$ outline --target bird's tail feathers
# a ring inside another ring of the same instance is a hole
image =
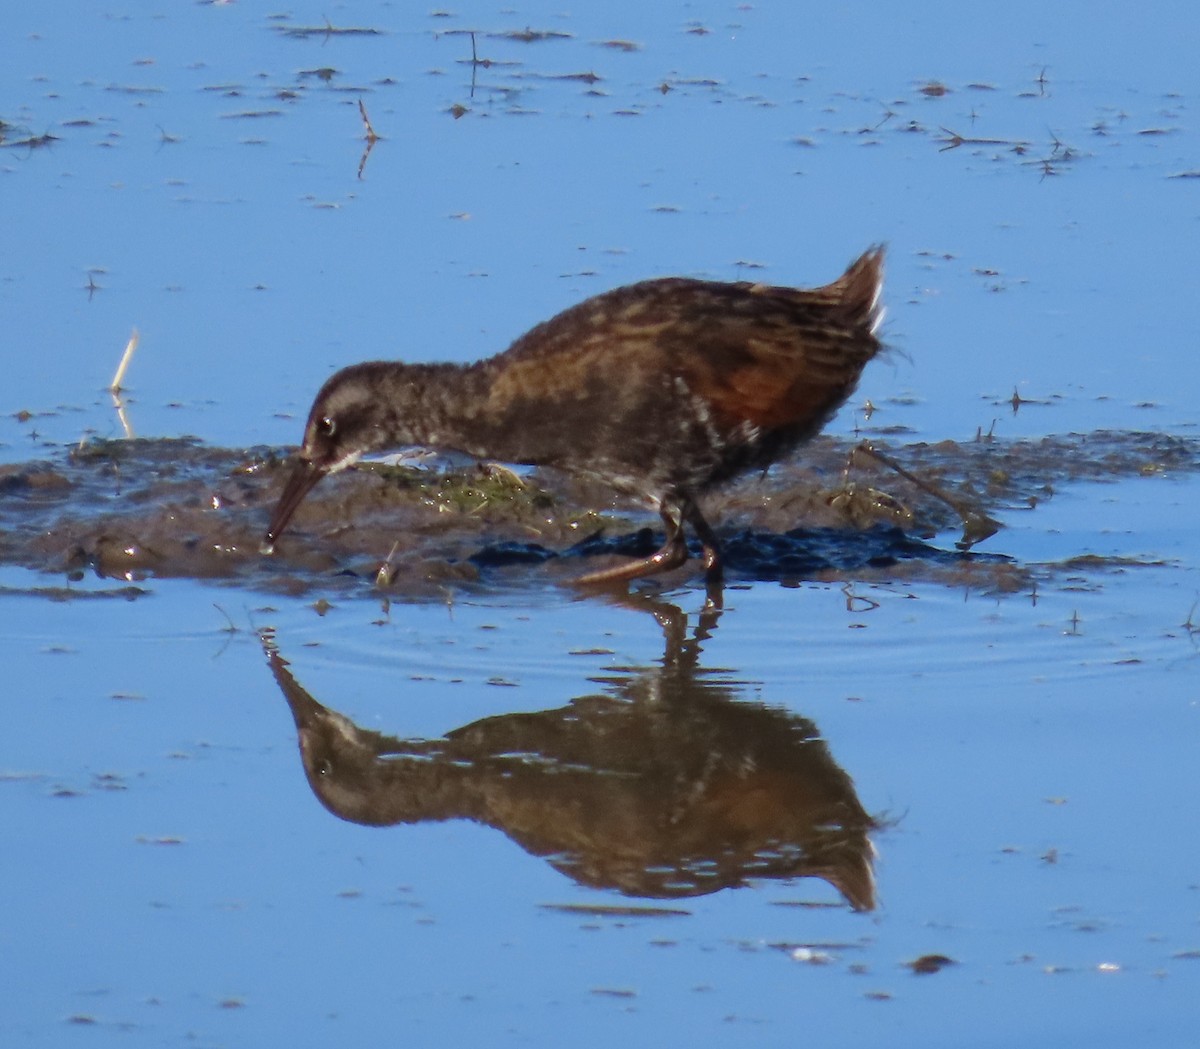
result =
[[[865,327],[873,336],[883,322],[885,311],[881,300],[884,272],[885,247],[881,245],[874,245],[853,262],[842,276],[822,290],[828,292],[851,325]]]

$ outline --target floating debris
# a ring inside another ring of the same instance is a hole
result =
[[[367,27],[336,27],[326,19],[326,23],[323,27],[276,25],[272,27],[284,36],[301,39],[320,36],[324,37],[337,36],[379,36],[384,34],[381,30]]]
[[[915,974],[922,975],[934,974],[949,966],[957,964],[954,959],[942,954],[926,954],[904,964]]]

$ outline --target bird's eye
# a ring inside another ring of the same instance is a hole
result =
[[[321,435],[328,438],[332,437],[336,432],[336,422],[331,416],[325,416],[320,419],[318,423],[318,430]]]

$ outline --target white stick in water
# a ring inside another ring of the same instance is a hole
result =
[[[140,336],[138,330],[134,328],[109,388],[110,392],[117,394],[122,388],[122,384],[126,373],[138,345]]]

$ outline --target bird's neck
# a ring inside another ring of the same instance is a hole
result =
[[[383,378],[386,401],[395,409],[390,427],[399,443],[453,449],[483,458],[504,458],[511,453],[507,447],[498,447],[498,422],[490,397],[493,373],[488,361],[467,365],[449,363],[389,365]]]

